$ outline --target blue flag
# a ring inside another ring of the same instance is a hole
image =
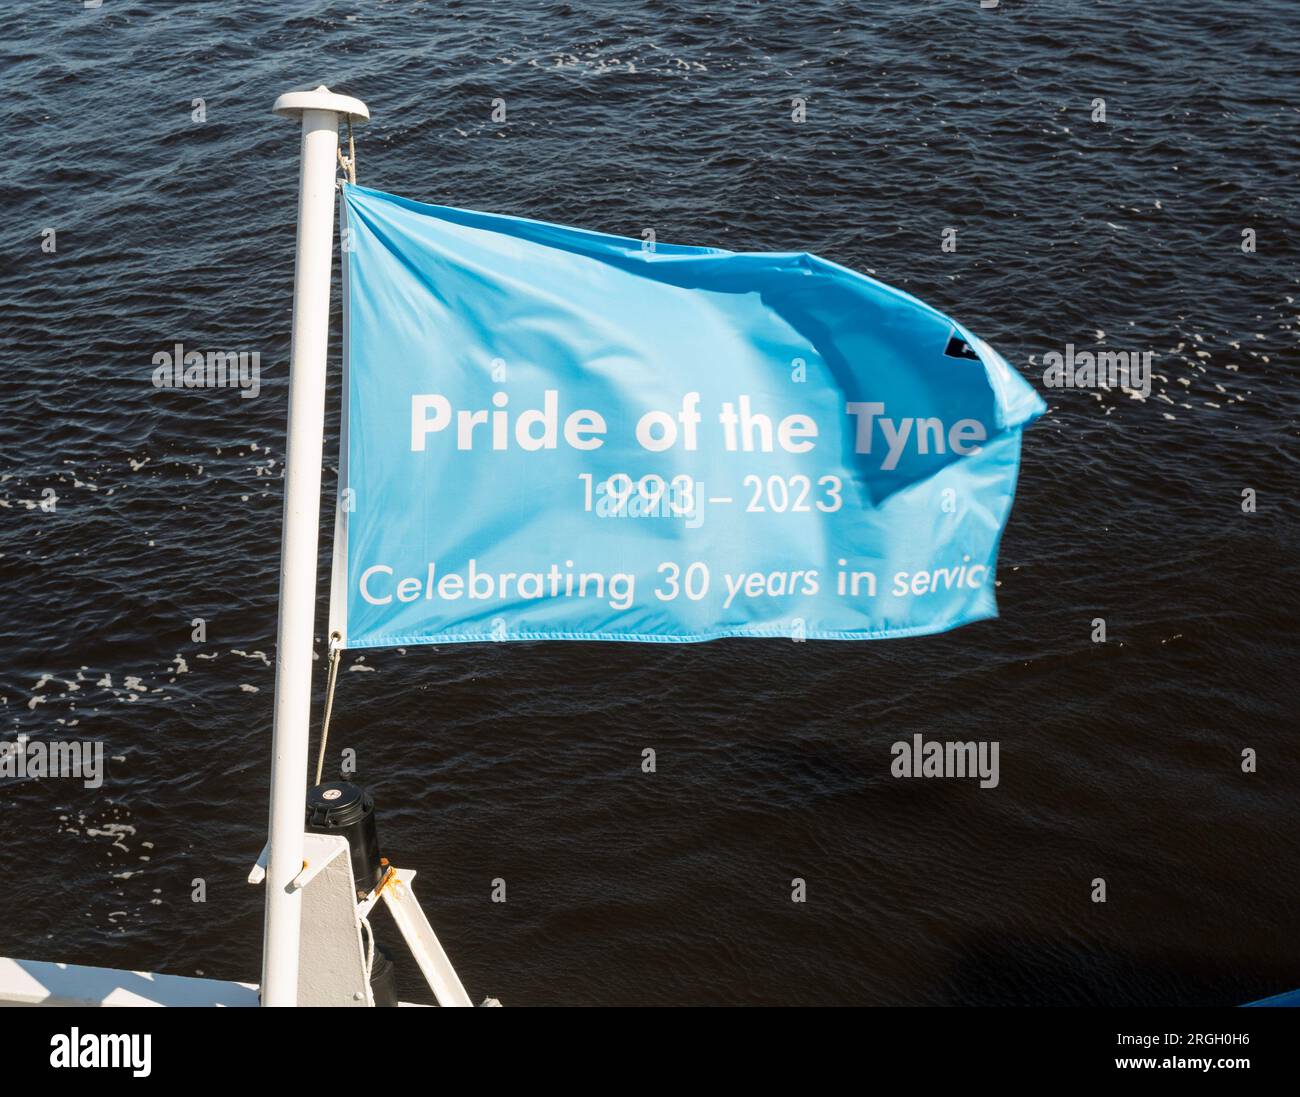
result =
[[[460,641],[566,639],[684,642],[732,636],[868,640],[933,633],[995,615],[995,555],[1014,495],[1023,427],[1046,409],[1038,395],[995,351],[957,323],[900,290],[806,253],[744,253],[635,240],[517,218],[427,205],[357,186],[344,186],[345,399],[330,627],[352,648]]]

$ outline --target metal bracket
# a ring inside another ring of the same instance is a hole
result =
[[[308,832],[303,835],[304,866],[291,885],[296,890],[307,886],[339,858],[339,869],[322,878],[330,894],[341,890],[344,879],[355,923],[345,931],[336,914],[324,923],[332,907],[324,893],[303,909],[302,952],[305,966],[310,955],[331,971],[313,971],[310,964],[300,971],[300,1004],[338,1004],[337,995],[356,980],[351,959],[360,944],[360,926],[382,899],[387,907],[440,1007],[469,1007],[473,1004],[411,888],[417,871],[388,866],[379,884],[358,903],[345,838]],[[248,877],[250,884],[264,883],[269,847],[264,847]],[[369,986],[351,992],[352,1002],[371,1004]],[[483,1006],[499,1006],[497,999],[487,998]]]
[[[304,834],[304,855],[303,868],[290,883],[291,890],[301,890],[317,876],[339,852],[336,837],[308,832]],[[264,846],[248,876],[248,883],[252,885],[264,883],[269,855],[269,844]]]
[[[447,1007],[473,1007],[472,1002],[433,930],[410,886],[415,874],[413,870],[391,869],[380,887],[379,892],[440,1006]]]
[[[253,867],[250,871],[247,879],[249,884],[254,885],[261,884],[265,879],[267,866],[269,859],[269,843],[264,845]]]

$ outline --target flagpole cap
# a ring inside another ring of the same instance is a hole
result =
[[[306,110],[330,111],[343,116],[355,124],[369,120],[369,111],[364,103],[355,98],[331,92],[324,84],[312,90],[293,91],[281,95],[274,103],[273,112],[282,117],[297,118]]]

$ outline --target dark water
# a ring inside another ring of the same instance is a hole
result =
[[[942,637],[855,645],[730,641],[698,646],[482,645],[347,656],[331,742],[354,748],[379,797],[389,855],[421,872],[418,889],[471,994],[529,1003],[1233,1003],[1300,985],[1296,450],[1300,40],[1291,3],[1196,0],[1167,5],[1091,2],[738,4],[710,16],[692,4],[155,4],[108,0],[97,10],[43,1],[8,22],[0,56],[5,125],[0,646],[5,736],[102,739],[114,761],[99,791],[69,780],[5,781],[0,792],[0,954],[256,980],[263,894],[243,881],[264,837],[298,147],[296,130],[268,109],[280,91],[321,81],[367,101],[375,121],[358,132],[361,182],[408,196],[685,243],[814,252],[906,288],[965,322],[1040,385],[1043,354],[1064,346],[1156,351],[1152,395],[1050,391],[1051,414],[1032,428],[1000,568],[1002,617]],[[916,734],[1000,741],[1001,785],[892,779],[890,744]],[[151,355],[173,345],[261,352],[263,395],[153,389]],[[402,994],[429,1001],[407,961]],[[488,901],[493,877],[508,881],[507,904]],[[337,426],[337,359],[333,360],[329,431]],[[807,880],[808,903],[790,902],[791,878]],[[657,750],[658,774],[639,772],[643,748]],[[807,122],[791,122],[791,98],[807,98]],[[1093,878],[1106,878],[1108,902],[1089,901]],[[1241,772],[1244,747],[1258,751],[1258,773]],[[193,618],[207,619],[207,643],[191,641]]]

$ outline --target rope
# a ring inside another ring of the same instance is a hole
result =
[[[372,974],[375,946],[375,942],[373,930],[370,926],[367,918],[360,916],[359,921],[364,930],[367,941],[367,952],[365,960],[365,984],[369,988]]]
[[[337,631],[330,635],[329,660],[330,660],[325,704],[322,722],[322,734],[314,785],[321,783],[326,752],[328,734],[339,664],[342,650],[339,644],[341,637]]]
[[[351,118],[349,115],[347,119],[348,143],[349,155],[345,158],[340,150],[335,150],[340,165],[347,174],[348,182],[353,185],[357,183],[356,174],[356,155],[352,127]]]

